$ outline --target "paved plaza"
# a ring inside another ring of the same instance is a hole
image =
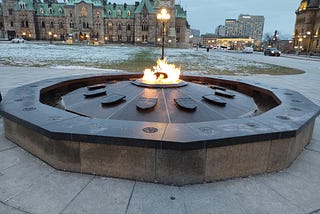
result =
[[[112,214],[151,213],[175,214],[186,213],[191,214],[236,213],[243,214],[252,213],[307,214],[320,213],[320,119],[318,116],[311,143],[305,149],[294,163],[287,169],[277,173],[260,175],[205,184],[191,185],[180,187],[118,179],[84,174],[65,172],[56,170],[8,140],[4,136],[2,118],[0,118],[0,214],[13,213],[47,213],[108,213]],[[318,105],[320,105],[320,60],[300,57],[266,57],[260,54],[247,54],[230,53],[239,60],[246,59],[305,70],[305,74],[298,75],[280,76],[262,75],[238,76],[233,78],[265,83],[272,86],[298,91]],[[10,67],[0,66],[0,90],[3,96],[12,88],[29,83],[49,78],[90,73],[101,73],[101,70],[87,70],[65,69],[17,67]]]

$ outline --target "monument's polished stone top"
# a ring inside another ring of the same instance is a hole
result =
[[[118,144],[132,146],[184,150],[222,146],[292,137],[298,133],[312,120],[319,114],[319,107],[297,92],[285,89],[273,88],[257,83],[251,83],[239,80],[214,77],[182,76],[182,79],[189,84],[180,88],[157,89],[141,87],[131,84],[130,81],[140,78],[142,74],[111,74],[98,76],[87,75],[76,77],[50,79],[16,88],[9,92],[0,105],[0,113],[5,117],[37,131],[53,139]],[[174,100],[187,97],[191,98],[197,107],[195,111],[187,111],[177,107]],[[137,103],[143,98],[158,98],[155,107],[145,111],[137,110]],[[210,94],[217,96],[215,92],[221,95],[226,102],[226,106],[217,106],[203,99],[202,96]],[[109,106],[104,106],[100,103],[110,94],[123,95],[121,100]],[[49,105],[56,105],[62,96],[63,105],[67,111]],[[93,95],[96,90],[100,93],[90,98],[83,95],[89,92]]]

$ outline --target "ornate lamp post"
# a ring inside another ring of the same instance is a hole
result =
[[[163,10],[162,8],[159,14],[157,14],[157,19],[162,22],[162,53],[161,60],[164,60],[164,45],[165,29],[165,22],[166,22],[170,19],[170,15],[167,10],[168,9],[163,8]]]
[[[51,45],[52,43],[52,32],[50,31],[48,32],[50,43]]]

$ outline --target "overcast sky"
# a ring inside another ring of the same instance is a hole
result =
[[[233,18],[237,19],[240,14],[259,15],[263,15],[265,19],[264,33],[272,33],[276,30],[278,30],[281,36],[291,36],[294,30],[295,18],[295,12],[302,0],[176,0],[176,4],[180,3],[187,12],[187,18],[192,29],[200,29],[201,34],[208,33],[213,33],[216,27],[220,24],[224,25],[226,18]],[[134,4],[135,1],[142,1],[140,0],[108,0],[108,2],[121,4],[126,2],[128,4]]]
[[[265,19],[264,33],[272,33],[276,30],[280,31],[280,35],[292,35],[294,30],[295,18],[295,12],[302,0],[176,0],[176,2],[181,4],[187,12],[187,18],[192,29],[200,29],[201,34],[207,33],[213,33],[216,27],[220,24],[224,25],[226,18],[233,18],[237,19],[240,14],[263,15]],[[109,2],[133,4],[135,0],[110,0]]]

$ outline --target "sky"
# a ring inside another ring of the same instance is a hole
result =
[[[220,24],[224,25],[226,19],[231,18],[238,19],[239,14],[259,15],[263,15],[265,18],[264,33],[271,33],[273,34],[276,29],[278,31],[280,36],[290,37],[294,30],[294,26],[296,17],[295,12],[298,8],[301,0],[176,0],[176,4],[180,3],[187,12],[187,18],[192,29],[197,29],[201,31],[201,34],[210,33],[214,33],[215,28]],[[135,0],[110,0],[109,2],[133,4]]]
[[[295,19],[296,17],[295,12],[299,6],[301,0],[176,0],[176,4],[180,3],[185,10],[187,10],[187,19],[192,29],[197,29],[201,31],[201,34],[210,33],[214,33],[216,27],[221,24],[224,25],[226,19],[230,18],[237,19],[240,14],[259,15],[263,15],[265,18],[264,33],[269,33],[273,34],[276,29],[279,33],[279,37],[283,37],[290,38],[294,30]],[[108,2],[120,4],[126,3],[130,5],[137,1],[142,1],[140,0],[108,0]]]

